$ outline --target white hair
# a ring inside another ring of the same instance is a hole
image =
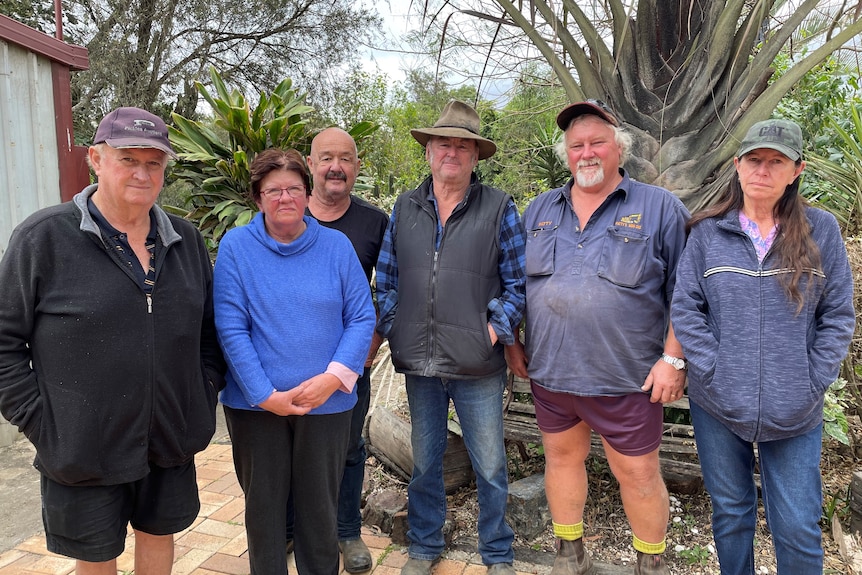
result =
[[[623,166],[629,157],[630,151],[633,144],[633,138],[631,134],[621,127],[606,122],[614,131],[614,138],[615,142],[620,149],[620,166]],[[565,138],[565,134],[575,125],[584,121],[589,117],[594,117],[604,121],[601,117],[591,114],[583,114],[572,119],[567,128],[558,139],[554,147],[554,149],[561,161],[567,162],[567,152]]]

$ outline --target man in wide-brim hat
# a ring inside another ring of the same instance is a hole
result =
[[[412,424],[413,475],[408,489],[409,557],[401,575],[428,575],[444,549],[443,527],[446,511],[442,461],[446,443],[449,400],[453,400],[476,475],[480,508],[478,525],[479,553],[492,575],[513,575],[513,531],[506,522],[507,476],[501,406],[506,370],[503,347],[514,344],[514,333],[523,316],[525,231],[510,195],[480,183],[473,171],[479,160],[493,156],[497,145],[480,135],[480,119],[475,110],[463,101],[450,101],[432,128],[411,130],[413,137],[424,147],[431,174],[419,187],[397,198],[377,265],[377,285],[380,316],[377,331],[389,339],[393,365],[405,377]]]
[[[411,134],[427,151],[427,144],[432,137],[456,138],[475,140],[477,144],[478,160],[484,160],[494,155],[497,149],[495,143],[479,134],[480,120],[475,110],[466,103],[456,100],[451,100],[445,107],[441,116],[433,127],[424,129],[412,129]]]

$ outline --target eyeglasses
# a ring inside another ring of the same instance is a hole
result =
[[[293,199],[297,199],[306,195],[306,189],[302,186],[293,186],[288,188],[269,188],[261,191],[261,194],[270,200],[277,200],[281,198],[283,193],[287,193],[288,196]]]

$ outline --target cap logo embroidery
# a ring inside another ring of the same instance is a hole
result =
[[[764,126],[759,131],[759,136],[774,136],[780,139],[783,137],[783,127],[779,126]]]
[[[139,119],[137,120],[133,120],[133,125],[123,127],[123,131],[142,132],[152,134],[159,136],[165,135],[157,128],[155,123],[151,121],[143,119]]]

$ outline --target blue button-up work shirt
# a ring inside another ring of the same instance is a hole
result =
[[[535,383],[550,390],[585,396],[616,396],[639,392],[644,380],[662,352],[677,262],[685,244],[685,225],[690,215],[678,198],[665,189],[634,181],[623,171],[623,180],[594,213],[583,229],[571,207],[571,182],[537,197],[525,211],[524,222],[527,232],[526,257],[526,348],[529,375]]]

